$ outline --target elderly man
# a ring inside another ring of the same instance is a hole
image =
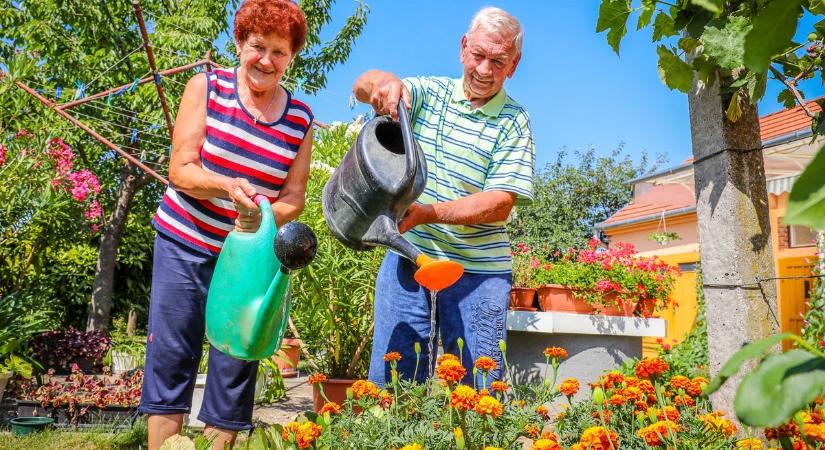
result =
[[[403,100],[410,110],[415,137],[426,155],[428,174],[426,189],[399,224],[400,231],[424,253],[436,259],[450,259],[465,265],[465,275],[455,284],[437,294],[436,310],[444,351],[459,355],[458,340],[463,339],[463,365],[469,368],[479,356],[491,357],[499,363],[487,383],[500,377],[501,357],[498,341],[506,337],[505,323],[512,277],[510,245],[505,225],[513,205],[532,202],[535,152],[527,111],[507,94],[502,85],[514,74],[520,59],[523,33],[519,22],[506,11],[488,6],[476,14],[460,44],[460,60],[463,66],[463,78],[421,77],[401,79],[392,73],[372,70],[361,75],[354,84],[354,94],[359,101],[371,104],[377,114],[390,114],[396,119],[398,102]],[[389,251],[378,274],[375,299],[375,328],[369,379],[382,386],[389,378],[389,369],[382,356],[390,352],[401,352],[398,370],[401,376],[422,381],[427,377],[427,364],[434,364],[426,348],[431,334],[431,295],[414,281],[415,264]],[[422,344],[421,365],[416,362],[415,342]],[[464,382],[472,383],[469,370]]]

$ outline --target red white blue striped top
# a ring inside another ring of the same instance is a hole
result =
[[[239,177],[246,178],[254,187],[258,193],[267,196],[272,203],[277,199],[287,173],[314,119],[310,108],[305,104],[293,98],[289,90],[285,111],[277,121],[269,123],[261,122],[256,123],[253,117],[239,100],[237,93],[236,69],[218,69],[208,73],[206,139],[200,151],[201,164],[205,171],[234,178]],[[157,231],[192,249],[212,255],[218,254],[227,235],[234,227],[234,222],[237,215],[232,202],[227,198],[197,199],[177,190],[170,184],[165,193],[153,221]]]

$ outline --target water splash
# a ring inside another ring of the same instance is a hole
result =
[[[436,314],[437,302],[436,304],[438,290],[431,290],[430,293],[431,300],[430,323],[430,330],[428,344],[428,381],[432,378],[435,365],[434,361],[435,356],[433,347],[436,334],[437,336]]]

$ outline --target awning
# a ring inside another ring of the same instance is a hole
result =
[[[786,192],[790,192],[793,185],[799,175],[790,176],[768,180],[766,181],[767,189],[767,193],[770,194],[779,195]]]

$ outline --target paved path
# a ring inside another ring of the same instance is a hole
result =
[[[285,424],[290,421],[294,420],[296,416],[303,412],[311,410],[313,406],[312,395],[312,387],[308,385],[306,376],[300,376],[295,378],[285,378],[286,398],[279,402],[267,405],[256,405],[253,412],[253,420],[262,422],[268,424]]]

